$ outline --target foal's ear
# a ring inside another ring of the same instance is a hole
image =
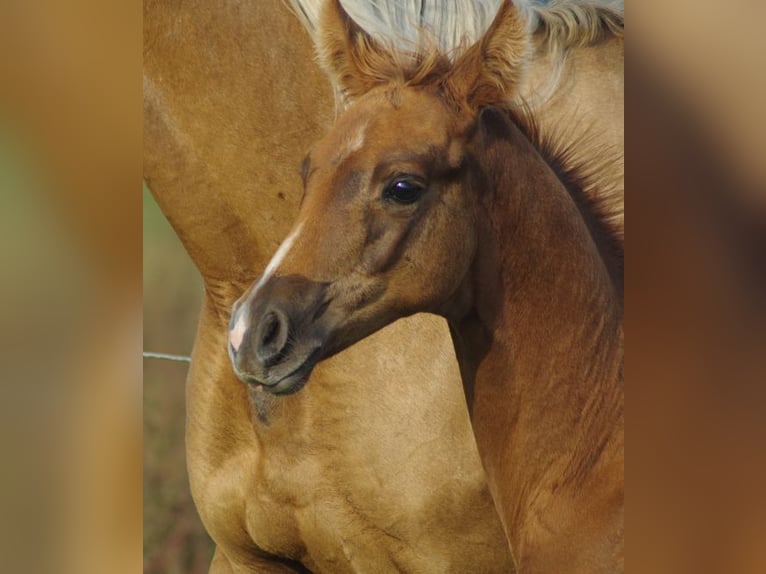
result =
[[[390,66],[390,55],[369,35],[351,19],[342,6],[339,0],[330,0],[325,3],[320,16],[317,47],[320,63],[330,76],[332,81],[347,100],[359,97],[383,81],[378,70]]]
[[[455,63],[446,83],[446,87],[458,101],[467,103],[471,109],[476,110],[488,105],[498,104],[513,98],[517,93],[529,59],[530,41],[527,25],[527,20],[511,0],[502,0],[500,7],[492,23],[480,40],[469,48]]]

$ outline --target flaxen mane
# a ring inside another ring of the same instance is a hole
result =
[[[544,45],[549,54],[555,58],[563,57],[568,49],[593,45],[605,38],[611,36],[623,38],[624,34],[624,16],[621,2],[606,4],[580,0],[568,1],[557,0],[543,5],[532,5],[528,11],[530,27],[537,41]]]
[[[500,4],[499,0],[474,0],[467,2],[451,2],[432,0],[342,0],[343,7],[361,29],[391,50],[412,55],[434,46],[454,60],[462,47],[475,43],[491,24]],[[599,2],[591,0],[554,0],[544,3],[533,0],[524,0],[515,2],[528,22],[527,28],[537,47],[562,64],[569,49],[596,44],[607,36],[623,37],[624,29],[623,1]],[[317,44],[319,16],[324,0],[285,0]]]

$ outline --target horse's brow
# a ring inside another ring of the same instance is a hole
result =
[[[386,176],[393,166],[400,164],[404,164],[415,165],[424,171],[429,171],[429,168],[438,162],[444,152],[437,146],[430,146],[422,151],[401,151],[390,155],[380,162],[375,168],[373,174],[373,179],[378,179]]]

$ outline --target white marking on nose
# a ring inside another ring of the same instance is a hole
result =
[[[234,326],[229,333],[229,341],[234,351],[238,351],[243,339],[246,329],[246,324],[245,317],[246,313],[240,312],[237,320]]]
[[[301,231],[304,223],[301,221],[283,242],[280,246],[275,254],[272,258],[258,281],[254,287],[251,294],[248,298],[247,305],[255,297],[258,291],[267,280],[271,277],[281,264],[297,238]]]

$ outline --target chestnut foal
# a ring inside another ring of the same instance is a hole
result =
[[[518,82],[516,71],[528,52],[519,14],[506,2],[483,38],[453,62],[434,50],[405,60],[369,41],[360,42],[337,4],[330,2],[323,21],[323,64],[354,101],[304,160],[304,198],[296,224],[262,276],[235,305],[232,315],[229,350],[237,376],[277,395],[298,391],[316,364],[400,318],[425,310],[446,317],[449,322],[474,432],[490,488],[519,572],[622,572],[624,460],[622,297],[622,242],[589,191],[604,184],[598,174],[579,171],[571,157],[580,157],[580,149],[558,149],[542,140],[530,116],[506,108],[510,92]]]

